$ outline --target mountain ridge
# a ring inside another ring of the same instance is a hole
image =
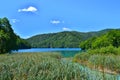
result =
[[[106,29],[99,31],[85,32],[71,31],[66,31],[54,33],[49,33],[36,35],[31,37],[25,40],[27,41],[27,42],[31,44],[31,47],[38,48],[78,48],[80,43],[85,40],[87,40],[87,39],[92,37],[99,36],[106,33],[111,30],[115,30],[113,29]]]

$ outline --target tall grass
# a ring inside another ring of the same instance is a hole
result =
[[[103,55],[105,56],[101,55],[95,55],[91,56],[88,60],[92,65],[97,66],[96,68],[104,68],[115,72],[120,73],[120,56],[112,55],[107,55],[109,56],[105,55],[107,56]]]
[[[75,55],[74,59],[73,60],[74,62],[78,62],[82,64],[90,67],[91,68],[92,68],[102,71],[114,74],[120,73],[120,46],[119,48],[115,48],[111,46],[107,47],[104,47],[99,49],[89,50],[83,53],[82,53]]]
[[[79,64],[62,61],[62,56],[60,54],[56,53],[24,53],[20,54],[10,54],[0,55],[0,80],[98,80],[103,79],[103,78],[101,74],[102,73],[90,72],[90,70],[80,66]],[[115,78],[111,76],[106,75],[106,80],[114,80]]]

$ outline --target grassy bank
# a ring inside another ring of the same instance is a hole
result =
[[[75,63],[69,62],[64,61],[64,60],[60,54],[56,53],[24,53],[20,54],[8,54],[0,55],[0,80],[97,80],[105,78],[100,74],[102,73],[94,73],[89,71],[88,72],[86,68],[82,67],[82,68],[79,67],[81,66]],[[115,78],[110,76],[106,76],[105,79],[108,80],[114,80]]]
[[[108,73],[115,74],[119,73],[120,75],[120,46],[119,48],[115,48],[111,46],[107,47],[104,47],[99,49],[89,50],[87,51],[76,55],[73,60],[75,62],[77,62],[86,66],[90,67],[91,69],[95,69],[100,71]]]

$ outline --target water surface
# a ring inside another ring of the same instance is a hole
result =
[[[65,57],[72,57],[76,54],[81,52],[81,49],[79,48],[32,48],[30,49],[20,49],[17,51],[12,51],[15,52],[56,52],[60,53]]]

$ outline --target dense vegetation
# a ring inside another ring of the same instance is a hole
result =
[[[99,70],[105,72],[114,74],[119,73],[120,73],[120,47],[118,48],[116,48],[112,46],[107,46],[109,47],[103,47],[98,49],[88,50],[85,52],[78,54],[76,54],[73,61],[74,61],[87,66],[91,68]]]
[[[111,30],[112,29],[108,29],[104,30],[96,32],[91,32],[85,33],[73,31],[66,31],[57,33],[43,34],[34,36],[26,40],[31,44],[32,47],[41,47],[45,48],[43,47],[48,48],[55,48],[53,47],[57,48],[55,47],[60,48],[78,48],[80,43],[85,40],[94,36],[99,36],[106,33],[107,32]]]
[[[93,37],[85,41],[80,44],[80,48],[85,49],[94,49],[104,47],[110,46],[110,45],[115,47],[119,47],[120,45],[120,29],[116,29],[118,30],[112,30],[105,34],[98,37]]]
[[[63,60],[60,54],[56,53],[24,53],[22,54],[8,54],[0,55],[0,80],[116,80],[115,76],[110,75],[106,74],[105,73],[103,77],[103,74],[99,72],[91,71],[90,70],[75,63],[69,62]]]
[[[12,29],[8,19],[7,18],[3,18],[1,19],[0,17],[0,54],[3,53],[10,52],[12,50],[16,50],[20,48],[28,48],[29,45],[28,44],[24,39],[22,39],[14,33],[13,29]]]
[[[108,32],[98,37],[94,37],[87,39],[89,40],[83,41],[80,45],[80,47],[84,50],[86,50],[82,53],[78,54],[76,54],[73,60],[74,61],[86,66],[90,67],[89,68],[98,70],[103,72],[103,73],[107,72],[105,73],[117,74],[119,73],[120,75],[120,29],[116,29],[118,30],[111,30]]]

